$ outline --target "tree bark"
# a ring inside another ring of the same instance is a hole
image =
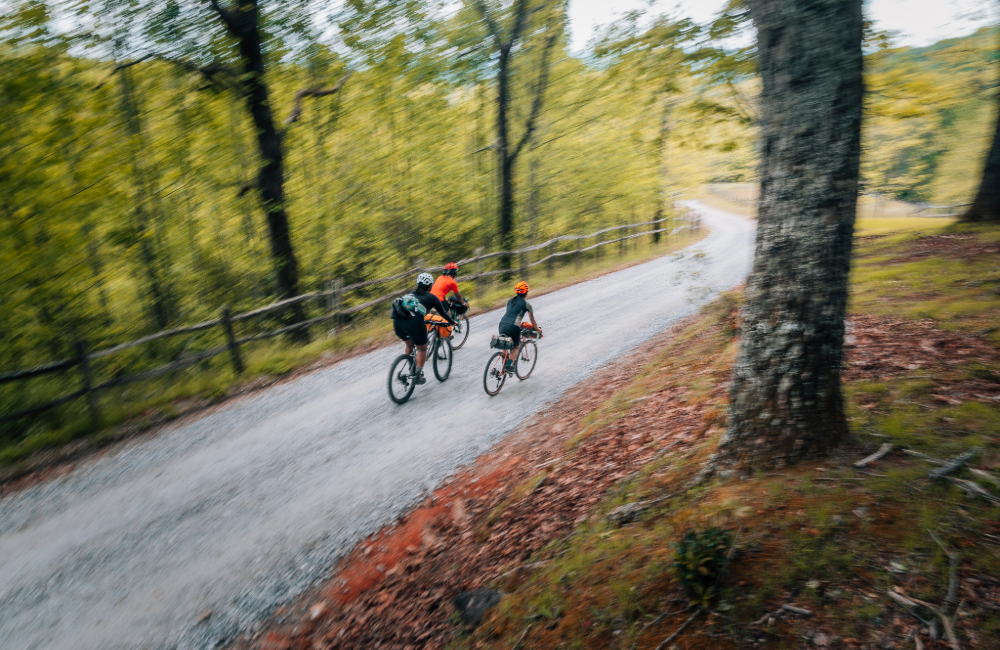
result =
[[[668,205],[669,201],[669,163],[667,157],[667,149],[671,123],[672,101],[668,95],[663,98],[663,104],[660,123],[660,127],[656,150],[657,156],[659,181],[658,186],[658,204],[654,219],[661,219],[664,215],[673,211],[672,203]],[[653,235],[653,244],[660,243],[660,233],[658,232]],[[664,224],[656,224],[654,229],[660,229]]]
[[[275,276],[278,293],[282,300],[298,295],[298,267],[292,243],[284,193],[284,161],[282,135],[275,124],[270,104],[268,87],[264,79],[264,57],[259,22],[258,0],[243,0],[237,10],[223,8],[216,0],[212,0],[213,7],[232,36],[237,39],[241,56],[243,77],[241,91],[255,127],[261,162],[257,184],[268,223],[271,255],[275,266]],[[295,323],[305,320],[302,304],[297,304],[287,310],[286,322]],[[296,331],[295,338],[308,340],[308,333],[305,329]]]
[[[121,94],[121,104],[126,130],[131,141],[128,146],[134,185],[136,195],[133,216],[134,233],[141,263],[146,275],[150,300],[149,309],[155,329],[165,329],[171,321],[173,312],[170,297],[164,281],[161,265],[156,247],[157,238],[155,232],[151,232],[149,197],[151,193],[148,183],[147,171],[142,163],[140,149],[143,145],[142,131],[138,109],[135,100],[130,67],[123,67],[119,70]]]
[[[712,463],[745,470],[783,466],[828,451],[848,436],[840,379],[848,280],[858,187],[862,93],[862,0],[747,0],[758,32],[759,65],[763,84],[761,123],[761,184],[755,261],[748,281],[743,318],[741,346],[733,374],[727,430]]]
[[[1000,110],[998,110],[997,121],[992,144],[986,159],[980,187],[972,204],[962,217],[960,221],[969,222],[1000,222]],[[998,95],[998,109],[1000,109],[1000,95]]]
[[[549,56],[558,34],[551,26],[543,44],[539,76],[535,87],[530,111],[525,123],[525,132],[516,144],[511,143],[509,118],[510,106],[510,60],[512,49],[520,40],[526,28],[531,11],[527,0],[516,0],[512,8],[513,25],[509,34],[505,39],[498,22],[494,20],[484,2],[479,0],[476,6],[487,25],[488,30],[498,52],[496,125],[497,137],[495,148],[499,178],[499,209],[498,218],[500,245],[502,249],[509,250],[515,248],[514,233],[514,167],[517,159],[524,146],[530,141],[541,109],[548,80]],[[505,255],[500,258],[501,269],[512,269],[512,256]]]
[[[508,114],[510,98],[509,93],[509,64],[510,48],[501,48],[498,65],[497,128],[497,160],[499,175],[499,210],[498,219],[501,250],[509,250],[514,248],[513,231],[514,207],[513,184],[513,169],[517,154],[512,152],[509,145]],[[501,256],[501,268],[511,269],[510,256]]]

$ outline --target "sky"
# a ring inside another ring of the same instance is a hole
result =
[[[993,8],[995,0],[865,0],[865,14],[874,21],[877,29],[901,32],[892,42],[896,45],[924,46],[946,38],[970,34],[980,27],[997,21],[996,12]],[[578,51],[584,48],[592,36],[594,27],[611,22],[623,12],[641,8],[648,4],[647,0],[570,0],[570,18],[572,34],[572,49]],[[656,13],[676,13],[687,16],[698,22],[708,22],[725,4],[725,0],[659,0],[653,8]]]

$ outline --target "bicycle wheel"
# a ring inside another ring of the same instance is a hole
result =
[[[402,404],[408,400],[414,391],[415,385],[412,377],[414,360],[410,355],[403,354],[395,359],[390,369],[387,383],[389,395],[393,402],[398,404]]]
[[[504,358],[503,353],[498,351],[492,355],[486,367],[484,374],[484,388],[487,393],[492,396],[497,394],[503,385],[507,375],[503,372],[504,362]]]
[[[537,346],[534,341],[525,341],[522,346],[515,364],[515,373],[519,380],[524,380],[528,378],[534,369],[537,359]]]
[[[433,368],[435,376],[438,380],[442,382],[448,379],[452,366],[453,357],[452,352],[453,347],[449,339],[445,338],[444,339],[438,338],[435,343],[433,351]]]
[[[459,324],[453,328],[452,338],[452,348],[456,350],[460,349],[465,343],[469,334],[469,328],[470,326],[468,317],[465,314],[456,319]]]

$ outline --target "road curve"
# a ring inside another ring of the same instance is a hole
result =
[[[488,449],[520,423],[603,366],[743,280],[751,263],[754,223],[692,201],[711,233],[684,251],[530,300],[547,335],[540,343],[538,366],[529,381],[509,380],[497,397],[489,398],[482,389],[482,375],[499,315],[494,312],[473,318],[469,342],[457,353],[451,378],[442,386],[432,378],[402,407],[389,402],[385,387],[388,364],[400,352],[395,346],[342,362],[247,398],[86,463],[66,477],[0,498],[0,644],[4,649],[99,650],[146,648],[211,648],[254,626],[283,604],[327,575],[336,559],[359,540],[395,518],[454,471]]]

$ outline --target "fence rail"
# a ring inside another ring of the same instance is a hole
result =
[[[390,301],[406,293],[411,289],[394,290],[349,307],[343,308],[344,293],[404,279],[422,271],[436,271],[441,267],[429,267],[419,264],[413,268],[390,276],[363,281],[345,286],[339,280],[328,284],[331,288],[299,295],[241,313],[229,315],[228,306],[222,309],[221,317],[192,325],[158,332],[100,350],[88,351],[86,342],[76,343],[77,356],[25,369],[0,374],[0,385],[80,368],[81,388],[64,396],[14,413],[0,415],[0,424],[39,414],[80,398],[87,398],[92,424],[95,428],[100,420],[95,396],[101,391],[170,374],[228,352],[234,369],[238,374],[244,371],[240,346],[306,329],[317,324],[333,320],[337,322],[365,310]],[[479,293],[479,281],[506,273],[521,272],[548,262],[551,273],[553,260],[572,255],[579,262],[583,253],[616,243],[623,246],[626,241],[646,236],[673,235],[682,231],[700,228],[700,216],[682,206],[675,206],[686,223],[680,226],[655,228],[632,233],[632,229],[663,224],[673,219],[667,218],[610,227],[587,234],[573,234],[557,236],[544,242],[517,249],[483,253],[478,248],[475,256],[457,262],[458,267],[476,264],[476,272],[462,276],[464,282],[475,282]],[[149,343],[176,336],[222,327],[226,344],[186,355],[155,368],[114,377],[99,383],[93,383],[91,362]],[[246,322],[294,305],[321,299],[327,300],[328,311],[313,318],[240,338],[235,337],[233,325]],[[627,232],[623,236],[564,251],[553,250],[560,242],[578,242],[621,230]],[[502,256],[519,257],[520,263],[515,268],[482,271],[481,262]],[[530,263],[525,259],[528,254],[549,249],[550,253]]]

